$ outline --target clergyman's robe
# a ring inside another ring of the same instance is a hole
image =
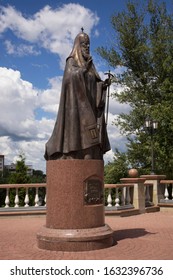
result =
[[[109,141],[107,135],[104,117],[105,98],[106,94],[103,88],[103,81],[101,81],[95,71],[94,65],[87,71],[84,67],[80,67],[72,56],[67,59],[62,84],[61,95],[57,119],[54,128],[52,135],[46,145],[45,158],[47,160],[61,157],[61,155],[67,155],[71,153],[76,153],[80,150],[79,159],[81,156],[81,151],[93,147],[98,147],[101,149],[101,153],[103,154],[110,149]]]

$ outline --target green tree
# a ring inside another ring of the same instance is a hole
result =
[[[133,167],[141,168],[143,172],[150,173],[151,159],[150,153],[151,147],[151,139],[142,128],[147,116],[153,119],[157,119],[159,123],[159,128],[154,136],[154,147],[156,159],[156,172],[166,174],[168,178],[173,177],[172,171],[173,163],[173,116],[172,112],[173,104],[173,16],[168,11],[165,2],[151,0],[145,1],[128,1],[126,9],[122,12],[113,14],[111,22],[114,32],[114,40],[109,47],[102,47],[98,48],[98,53],[114,68],[118,66],[122,66],[123,72],[117,76],[117,81],[124,88],[121,93],[115,91],[114,96],[120,103],[127,103],[130,107],[129,113],[121,113],[115,123],[115,125],[119,126],[122,134],[127,135],[127,150],[128,158]]]
[[[25,163],[25,155],[21,152],[19,155],[19,159],[17,160],[15,164],[16,168],[15,173],[11,173],[5,168],[3,173],[4,174],[0,173],[0,184],[17,184],[36,183],[42,183],[46,182],[46,175],[40,170],[33,170],[33,175],[28,177],[27,173],[27,169],[28,169]],[[24,205],[25,192],[25,188],[19,188],[18,192],[19,194],[19,201],[20,199],[19,205],[22,206]],[[29,188],[29,196],[30,206],[34,205],[35,193],[35,188]],[[5,206],[4,203],[5,202],[6,190],[4,189],[0,189],[0,207]],[[14,202],[16,191],[16,189],[11,189],[10,192],[10,206],[14,206]],[[43,201],[45,197],[45,193],[46,191],[44,187],[40,187],[39,190],[39,198]]]
[[[16,171],[10,175],[9,182],[9,184],[23,184],[30,183],[30,178],[27,174],[27,167],[25,163],[25,158],[24,154],[21,153],[19,156],[19,158],[16,162]],[[18,195],[19,193],[19,205],[22,206],[24,205],[25,191],[25,189],[23,188],[19,188]],[[14,206],[14,200],[16,192],[16,190],[15,189],[11,189],[10,192],[10,206]],[[31,196],[32,198],[32,193]]]
[[[10,173],[6,167],[4,167],[4,171],[2,172],[0,172],[0,184],[8,184],[9,183]]]
[[[31,181],[31,183],[41,183],[45,182],[46,178],[46,175],[42,172],[44,171],[38,170],[33,170],[33,174],[30,179]]]
[[[128,162],[126,154],[120,152],[116,149],[114,156],[114,158],[113,162],[109,162],[109,163],[105,165],[104,172],[104,183],[109,184],[113,184],[120,183],[120,179],[126,177],[127,177],[128,173]]]
[[[115,151],[114,158],[113,162],[109,162],[109,163],[105,165],[104,172],[104,183],[107,184],[114,184],[121,183],[120,179],[122,178],[126,178],[128,175],[128,169],[129,165],[127,157],[128,156],[124,153],[119,152],[117,148]],[[114,199],[115,201],[115,189],[113,189],[111,193],[113,201]],[[105,205],[107,200],[108,194],[108,189],[106,189],[105,192]],[[119,192],[121,192],[120,190]]]
[[[16,170],[15,172],[11,174],[9,181],[10,184],[23,184],[28,183],[30,182],[30,178],[27,174],[27,167],[25,163],[25,156],[22,154],[19,155],[19,160],[16,161]]]

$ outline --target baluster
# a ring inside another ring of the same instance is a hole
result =
[[[38,207],[40,205],[38,204],[39,202],[38,189],[38,187],[36,188],[35,201],[35,207]]]
[[[146,203],[149,203],[150,201],[150,191],[149,193],[150,188],[149,190],[150,186],[148,185],[146,185],[146,191],[145,192],[146,196],[145,197]]]
[[[124,206],[125,204],[125,187],[122,187],[121,190],[121,206]]]
[[[10,189],[6,188],[6,193],[5,204],[5,208],[8,208],[10,203],[9,196],[9,190]]]
[[[45,193],[44,203],[45,201],[45,207],[46,205],[46,195]]]
[[[130,205],[131,200],[130,195],[130,187],[126,187],[126,205]]]
[[[24,199],[25,205],[24,207],[29,207],[29,203],[28,205],[29,201],[28,188],[26,188],[25,201]]]
[[[107,203],[108,203],[107,207],[112,207],[112,202],[111,189],[109,189],[108,192]]]
[[[168,190],[168,185],[166,184],[165,186],[165,190],[164,194],[165,200],[170,200],[168,199],[169,195]]]
[[[16,193],[14,203],[15,201],[15,206],[13,207],[18,208],[19,206],[19,199],[18,192],[18,188],[16,188]]]
[[[118,190],[118,188],[116,188],[116,192],[115,205],[116,207],[120,206],[119,202],[120,202]]]

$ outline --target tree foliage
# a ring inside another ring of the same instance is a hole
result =
[[[19,160],[16,161],[16,170],[15,172],[11,174],[9,181],[10,184],[23,184],[28,183],[30,182],[30,178],[27,174],[27,167],[25,163],[25,156],[22,154],[19,155]]]
[[[0,175],[0,184],[22,184],[37,183],[41,183],[45,182],[46,177],[42,170],[33,170],[33,174],[32,176],[27,174],[28,167],[25,163],[25,155],[22,153],[19,154],[19,159],[17,160],[15,164],[16,168],[15,172],[11,173],[5,168],[3,173],[1,174]],[[20,188],[18,189],[19,199],[19,205],[22,206],[24,205],[24,202],[26,190],[24,188]],[[0,207],[5,206],[4,203],[5,202],[6,190],[4,189],[0,189]],[[35,188],[29,188],[29,195],[30,205],[34,205],[35,193]],[[16,189],[10,189],[9,195],[10,199],[10,206],[14,206],[14,202],[16,193]],[[39,190],[39,198],[43,200],[45,196],[45,188],[40,187]]]
[[[128,1],[126,9],[119,13],[114,13],[111,21],[114,32],[114,42],[109,47],[100,47],[97,51],[109,64],[112,67],[122,66],[123,72],[117,76],[117,81],[124,87],[121,93],[114,91],[114,97],[121,103],[127,103],[130,107],[129,113],[123,112],[114,123],[120,127],[121,133],[127,136],[127,152],[128,158],[133,167],[142,168],[145,173],[149,173],[151,164],[151,140],[149,136],[143,128],[146,117],[148,116],[152,119],[157,119],[159,126],[157,132],[154,136],[155,164],[156,173],[161,173],[166,174],[168,178],[173,177],[173,115],[172,111],[173,105],[173,16],[168,11],[165,2],[150,0],[144,1]]]
[[[28,175],[27,174],[27,167],[25,163],[25,157],[23,153],[19,154],[19,158],[16,162],[16,168],[15,172],[11,174],[9,180],[9,184],[25,184],[30,182],[30,179]],[[22,206],[24,205],[25,191],[25,189],[23,188],[19,188],[18,192],[19,196],[19,205]],[[10,199],[10,206],[14,206],[14,203],[16,191],[15,189],[10,189],[9,195]]]
[[[125,153],[121,153],[116,149],[114,158],[113,162],[109,162],[106,166],[105,164],[104,174],[105,173],[104,179],[104,183],[107,184],[111,184],[120,183],[120,179],[126,177],[127,177],[128,173],[128,162],[127,157]]]

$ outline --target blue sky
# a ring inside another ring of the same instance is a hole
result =
[[[43,157],[45,144],[50,136],[54,125],[57,113],[61,86],[61,81],[66,58],[70,52],[75,37],[80,31],[82,26],[85,32],[89,34],[91,43],[91,52],[96,68],[104,79],[104,72],[109,70],[108,65],[97,56],[95,50],[99,46],[107,46],[112,37],[113,30],[111,26],[110,18],[114,12],[120,11],[125,8],[127,0],[110,0],[106,1],[94,0],[65,1],[47,0],[0,0],[0,99],[1,110],[0,127],[0,154],[5,154],[5,164],[15,162],[20,152],[24,152],[26,157],[26,163],[33,165],[34,169],[40,169],[44,171],[46,164]],[[121,150],[125,150],[125,138],[121,136],[117,128],[111,124],[112,122],[120,112],[127,112],[128,106],[119,104],[111,98],[109,115],[108,132],[112,150],[106,154],[105,161],[112,160],[115,147],[117,147]],[[114,72],[119,71],[116,69],[110,69]],[[173,1],[168,0],[168,5]],[[110,90],[113,91],[113,85]]]

